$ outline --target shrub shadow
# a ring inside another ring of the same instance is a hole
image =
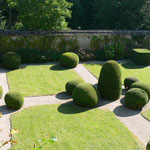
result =
[[[90,109],[83,108],[76,105],[71,101],[72,102],[68,102],[60,105],[57,110],[61,113],[66,114],[76,114],[84,112],[89,110]]]
[[[54,96],[58,99],[63,100],[67,100],[72,98],[72,96],[65,92],[61,92],[55,95],[57,96]]]
[[[58,65],[54,65],[50,67],[50,70],[57,71],[61,71],[70,70],[70,69],[62,67],[63,66]]]
[[[122,94],[120,95],[125,95],[127,91],[126,89],[122,89]]]
[[[3,115],[11,114],[12,113],[16,112],[16,110],[10,109],[5,106],[7,105],[4,105],[0,106],[0,111],[2,114]]]
[[[97,103],[96,107],[101,107],[108,104],[113,103],[115,101],[105,100],[100,98],[98,104]]]
[[[139,69],[147,67],[148,66],[142,65],[137,65],[133,63],[125,63],[121,64],[121,66],[127,69]]]

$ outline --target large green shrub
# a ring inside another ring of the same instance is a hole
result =
[[[90,108],[90,107],[94,107],[98,102],[99,98],[97,92],[93,86],[87,83],[81,83],[77,85],[73,91],[73,99],[74,103],[80,106]]]
[[[18,69],[19,68],[21,63],[21,59],[19,55],[17,53],[11,52],[9,52],[5,54],[4,55],[2,59],[2,64],[4,68],[12,70],[14,69]]]
[[[146,105],[148,101],[148,97],[147,93],[143,90],[139,88],[133,88],[129,90],[128,90],[125,96],[125,105],[130,108],[137,109],[141,108]]]
[[[0,100],[2,98],[3,94],[3,89],[0,85]]]
[[[126,90],[129,90],[131,85],[134,83],[139,81],[140,80],[135,77],[131,76],[124,79],[124,86]]]
[[[75,79],[67,82],[65,87],[66,89],[66,91],[67,93],[72,95],[74,88],[79,84],[83,82],[83,81],[79,79]]]
[[[60,63],[63,67],[68,68],[74,68],[78,65],[79,61],[79,58],[77,54],[70,52],[65,52],[67,53],[63,53],[60,59]]]
[[[6,94],[5,97],[5,102],[7,107],[13,109],[18,110],[16,109],[20,109],[23,105],[24,103],[24,99],[23,95],[17,92],[10,92]]]
[[[150,141],[149,141],[146,146],[146,150],[150,150]]]
[[[101,98],[108,100],[118,100],[116,99],[120,98],[121,93],[122,89],[122,83],[121,74],[121,70],[119,64],[115,61],[114,61],[110,60],[112,61],[107,61],[103,66],[100,73],[98,84],[98,90],[100,94]]]
[[[150,100],[150,85],[146,83],[139,81],[141,82],[136,82],[131,85],[131,88],[139,88],[144,90],[148,95],[148,96]]]
[[[150,65],[150,50],[146,49],[133,49],[132,60],[135,64],[140,65]]]

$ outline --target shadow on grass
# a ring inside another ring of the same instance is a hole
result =
[[[54,65],[50,67],[50,70],[57,71],[63,71],[68,70],[70,69],[62,67],[59,65]]]
[[[62,92],[55,95],[57,96],[54,96],[58,99],[63,100],[67,100],[72,98],[72,96],[65,92]]]
[[[120,65],[126,69],[141,69],[146,67],[148,66],[142,65],[137,65],[133,63],[124,63]]]
[[[134,109],[131,109],[126,107],[124,103],[124,99],[123,97],[120,101],[122,105],[119,106],[114,109],[113,111],[117,116],[122,117],[126,117],[138,115],[142,110],[143,109],[136,109],[138,110]]]
[[[58,108],[57,110],[61,113],[66,114],[76,114],[84,112],[89,110],[91,109],[87,109],[85,108],[79,107],[72,102],[66,102],[68,103],[61,104]]]
[[[3,115],[12,114],[10,113],[16,112],[16,110],[10,109],[5,106],[7,105],[4,105],[0,106],[0,111],[2,114]]]

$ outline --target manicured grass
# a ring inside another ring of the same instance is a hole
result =
[[[36,66],[32,65],[34,66],[28,66],[22,69],[14,70],[15,71],[10,71],[7,73],[8,81],[10,87],[10,91],[15,91],[20,92],[25,96],[34,96],[51,95],[56,94],[65,90],[65,83],[72,79],[80,78],[76,72],[73,71],[75,70],[70,69],[66,69],[59,67],[61,66],[53,65],[42,65]]]
[[[26,109],[11,116],[12,128],[17,129],[21,132],[13,135],[13,140],[17,140],[17,144],[13,144],[12,150],[20,149],[23,150],[28,149],[32,149],[34,144],[38,146],[41,139],[46,138],[53,137],[51,136],[57,137],[58,141],[52,144],[48,144],[43,150],[49,150],[47,149],[54,150],[134,150],[138,147],[142,147],[142,146],[137,139],[116,117],[114,113],[107,110],[94,109],[86,111],[78,108],[70,103],[59,105],[51,105],[31,107]]]
[[[122,82],[123,84],[124,79],[129,76],[134,76],[138,78],[140,80],[146,83],[149,83],[150,85],[150,68],[142,66],[137,65],[132,63],[122,63],[120,64],[122,73],[122,80],[123,78]],[[103,64],[84,64],[85,67],[92,73],[94,73],[92,74],[96,76],[95,77],[99,78],[100,71],[102,67]]]
[[[142,113],[142,116],[148,120],[150,121],[150,109]]]

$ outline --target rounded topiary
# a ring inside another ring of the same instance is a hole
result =
[[[130,76],[130,77],[125,78],[124,82],[124,86],[126,90],[129,90],[131,85],[134,83],[139,81],[140,80],[135,77]]]
[[[136,82],[132,84],[130,88],[139,88],[144,90],[147,94],[150,100],[150,85],[146,83],[139,81],[140,82]]]
[[[23,95],[17,92],[10,92],[6,94],[5,97],[5,102],[7,107],[14,109],[16,109],[16,110],[21,108],[22,107],[24,103],[24,99]]]
[[[99,98],[97,92],[93,86],[87,83],[81,83],[77,85],[73,91],[73,95],[72,93],[74,103],[80,106],[88,108],[94,107],[98,102]]]
[[[60,62],[61,65],[66,68],[75,68],[79,63],[79,58],[77,54],[71,52],[67,52],[65,53],[64,53],[61,55]]]
[[[122,83],[121,74],[121,70],[119,64],[115,61],[109,60],[111,61],[107,61],[103,66],[100,73],[98,84],[98,90],[100,94],[101,98],[108,100],[116,100],[120,98],[122,89]]]
[[[148,101],[148,97],[147,93],[143,90],[139,88],[133,88],[129,90],[128,90],[125,96],[125,105],[130,108],[137,109],[141,108],[146,105]]]
[[[0,85],[0,100],[2,98],[3,94],[3,89]]]
[[[76,79],[72,80],[66,83],[66,84],[65,88],[67,93],[72,95],[74,88],[79,84],[83,82],[83,81],[79,79]]]
[[[146,150],[150,150],[150,141],[147,143]]]
[[[5,54],[2,59],[2,64],[4,68],[13,70],[14,69],[18,69],[21,63],[21,59],[19,55],[17,53],[11,52],[9,52]]]

